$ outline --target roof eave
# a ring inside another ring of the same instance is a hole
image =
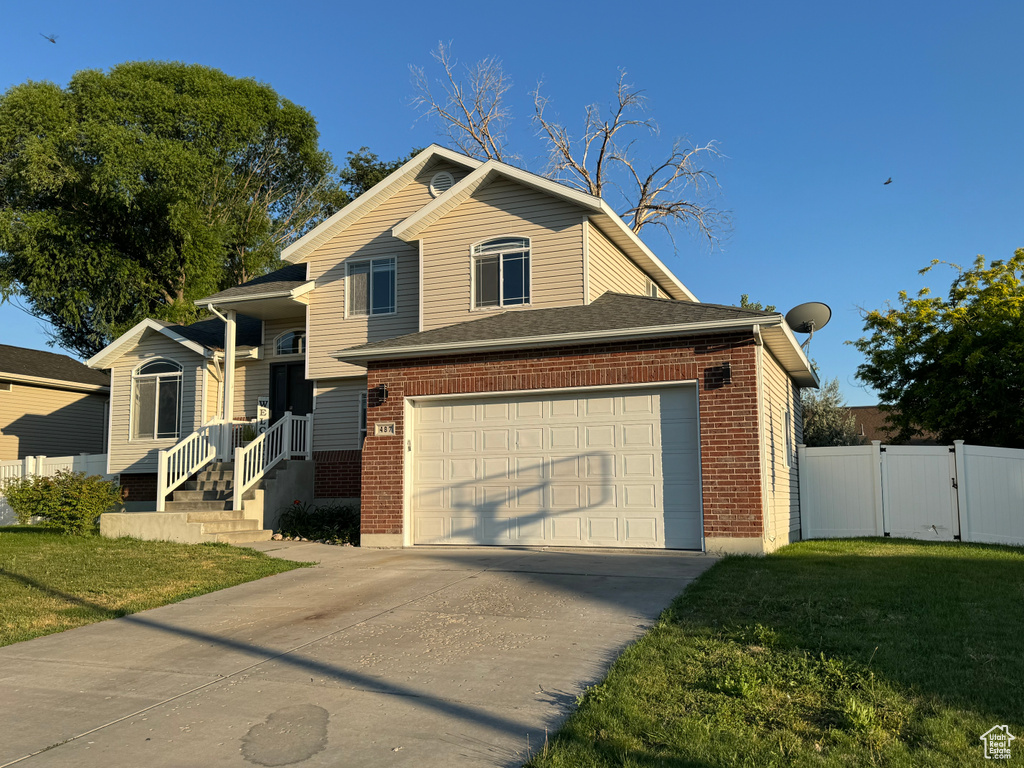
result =
[[[495,351],[586,343],[597,343],[636,338],[656,338],[712,332],[752,331],[754,326],[760,324],[752,321],[719,320],[713,321],[586,332],[576,332],[525,337],[438,343],[411,347],[395,347],[349,352],[342,349],[331,356],[346,362],[366,361],[428,355],[444,352],[460,353],[468,350]]]
[[[104,393],[109,391],[109,385],[92,384],[48,377],[38,377],[4,371],[0,371],[0,379],[18,383],[46,386],[53,388],[86,392]]]
[[[238,295],[234,296],[212,297],[195,300],[196,306],[205,307],[210,305],[217,306],[245,302],[283,298],[296,300],[315,288],[315,281],[306,281],[305,283],[288,290],[281,290],[264,293]]]

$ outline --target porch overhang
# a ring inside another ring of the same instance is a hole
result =
[[[289,289],[271,291],[264,293],[248,293],[244,295],[213,297],[196,301],[197,306],[204,307],[212,306],[222,312],[230,310],[262,320],[282,319],[304,314],[309,300],[308,294],[315,288],[315,281],[309,281]]]

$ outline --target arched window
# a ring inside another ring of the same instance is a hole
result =
[[[474,308],[481,308],[530,304],[530,242],[528,238],[507,237],[494,239],[475,245],[472,250],[474,293]]]
[[[133,373],[133,393],[131,409],[132,439],[176,439],[179,435],[179,429],[181,409],[182,366],[170,360],[159,359],[144,363]]]
[[[284,355],[303,354],[305,351],[305,344],[306,336],[305,331],[301,330],[287,331],[276,338],[275,343],[275,355]]]

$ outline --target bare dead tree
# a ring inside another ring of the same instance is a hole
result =
[[[643,162],[641,138],[659,135],[658,125],[648,114],[646,94],[626,81],[626,71],[620,71],[614,98],[607,112],[597,103],[585,108],[582,134],[576,139],[564,125],[548,116],[549,98],[542,94],[540,83],[533,92],[535,125],[548,150],[548,164],[544,174],[587,193],[606,198],[614,191],[620,216],[637,233],[649,226],[662,226],[671,237],[677,225],[691,230],[714,247],[729,228],[729,215],[712,204],[720,187],[717,178],[705,163],[721,156],[715,141],[697,145],[677,139],[662,162]],[[442,43],[431,54],[443,72],[436,92],[423,68],[411,67],[416,95],[413,101],[423,117],[438,119],[452,144],[473,157],[509,162],[515,157],[506,150],[506,128],[512,113],[504,100],[512,85],[497,58],[488,58],[466,68],[463,79],[448,45]]]
[[[430,54],[443,70],[443,77],[436,81],[440,91],[435,91],[427,74],[422,67],[410,66],[415,92],[412,104],[421,111],[421,117],[439,118],[449,140],[464,153],[482,159],[494,159],[505,162],[513,158],[505,152],[507,123],[513,118],[504,98],[513,83],[504,72],[501,61],[494,57],[489,57],[465,68],[466,83],[459,77],[457,61],[452,58],[450,44],[439,43],[437,49]]]
[[[719,185],[714,173],[703,166],[703,160],[721,157],[714,140],[703,145],[687,145],[677,138],[666,160],[641,169],[641,162],[636,156],[637,132],[656,135],[660,132],[654,119],[644,116],[647,111],[647,101],[643,91],[626,82],[626,71],[620,71],[615,97],[606,117],[598,104],[586,106],[582,136],[575,141],[565,126],[545,116],[550,99],[542,95],[540,83],[534,91],[534,120],[549,149],[547,175],[591,194],[603,197],[607,186],[614,183],[626,204],[619,213],[636,234],[649,225],[662,226],[671,236],[674,223],[693,229],[711,245],[719,243],[722,231],[728,226],[728,215],[710,203]],[[625,182],[616,181],[616,171],[624,172]]]

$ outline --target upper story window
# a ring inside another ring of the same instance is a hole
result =
[[[288,355],[301,354],[305,353],[306,343],[306,336],[305,331],[299,330],[285,332],[276,338],[275,343],[275,355]]]
[[[658,298],[661,296],[660,291],[658,285],[649,278],[647,278],[646,283],[647,295],[651,297]]]
[[[396,261],[395,257],[389,257],[351,263],[347,265],[348,305],[348,316],[362,316],[395,313],[397,298]]]
[[[526,238],[498,238],[478,244],[472,248],[473,262],[474,308],[499,307],[528,304],[530,300],[530,241]]]
[[[133,373],[133,395],[131,408],[132,439],[175,439],[179,437],[179,429],[181,409],[182,367],[174,361],[159,359],[144,363]]]

